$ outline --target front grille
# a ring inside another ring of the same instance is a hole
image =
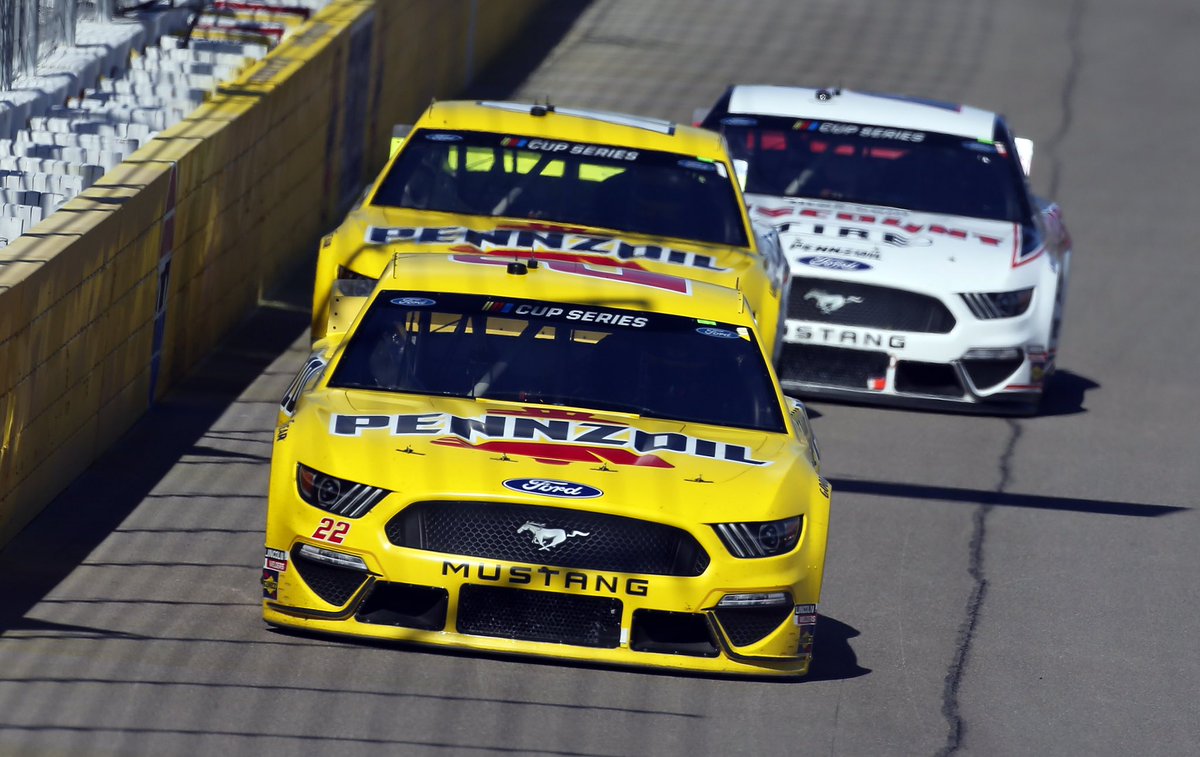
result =
[[[869,389],[872,380],[886,378],[889,357],[886,353],[845,349],[813,345],[785,343],[782,348],[779,370],[780,379],[784,382],[790,381],[860,389]]]
[[[719,652],[704,614],[661,611],[640,609],[633,612],[630,647],[633,651],[708,657],[716,657]]]
[[[448,592],[445,588],[376,581],[356,615],[357,620],[364,623],[402,627],[424,630],[441,630],[445,627],[448,603]]]
[[[606,514],[549,507],[468,501],[428,501],[412,504],[386,524],[386,533],[391,544],[442,553],[572,568],[658,575],[699,576],[707,568],[709,556],[689,532],[666,525]]]
[[[956,370],[949,364],[908,361],[897,361],[894,385],[896,391],[900,393],[917,394],[950,397],[962,397],[964,392]]]
[[[718,608],[715,612],[719,623],[734,646],[747,646],[760,641],[779,628],[782,623],[790,617],[793,609],[791,605],[781,606],[726,608]]]
[[[312,560],[296,549],[291,552],[292,563],[302,579],[316,595],[329,604],[339,607],[343,607],[362,585],[368,576],[360,571],[332,566]]]
[[[456,627],[460,633],[483,636],[601,648],[614,648],[619,645],[623,604],[619,599],[466,584],[460,589]]]
[[[843,281],[802,277],[793,279],[788,309],[788,318],[813,322],[921,333],[948,333],[955,325],[955,318],[939,299],[909,291]]]

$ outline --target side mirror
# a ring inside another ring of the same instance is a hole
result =
[[[820,473],[820,456],[815,437],[804,403],[797,399],[791,397],[787,397],[788,408],[800,440],[807,445],[808,458],[814,469]]]
[[[1031,167],[1034,149],[1034,143],[1029,138],[1013,138],[1023,172],[1028,177],[1031,172]]]
[[[732,160],[735,176],[742,191],[745,192],[746,183],[748,172],[748,161],[736,158]]]
[[[393,126],[392,135],[389,152],[389,159],[395,155],[404,141],[411,132],[412,128],[412,124],[399,124]]]

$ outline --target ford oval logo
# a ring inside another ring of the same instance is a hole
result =
[[[808,256],[798,259],[797,263],[813,267],[841,271],[857,271],[870,270],[872,266],[862,262],[824,255]]]
[[[518,492],[565,499],[589,499],[602,496],[602,490],[588,485],[558,480],[526,478],[504,480],[502,485],[507,489]]]
[[[391,304],[406,307],[428,307],[436,304],[435,300],[427,298],[415,297],[402,297],[389,300]]]
[[[712,337],[728,339],[736,339],[740,338],[739,334],[733,331],[712,327],[699,327],[695,331],[702,335]]]

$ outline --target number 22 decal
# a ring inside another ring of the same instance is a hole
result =
[[[322,518],[319,525],[313,534],[312,538],[328,541],[335,544],[341,544],[345,536],[350,529],[351,524],[343,521],[337,521],[331,518]]]

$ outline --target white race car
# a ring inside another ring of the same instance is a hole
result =
[[[790,393],[902,404],[963,405],[1001,412],[1034,413],[1054,367],[1069,269],[1071,242],[1057,205],[1032,195],[1027,182],[1032,143],[1014,138],[1000,115],[973,107],[847,90],[768,86],[733,86],[707,114],[702,126],[723,132],[742,179],[753,219],[773,223],[779,231],[793,272],[783,351],[778,364],[781,381]]]

